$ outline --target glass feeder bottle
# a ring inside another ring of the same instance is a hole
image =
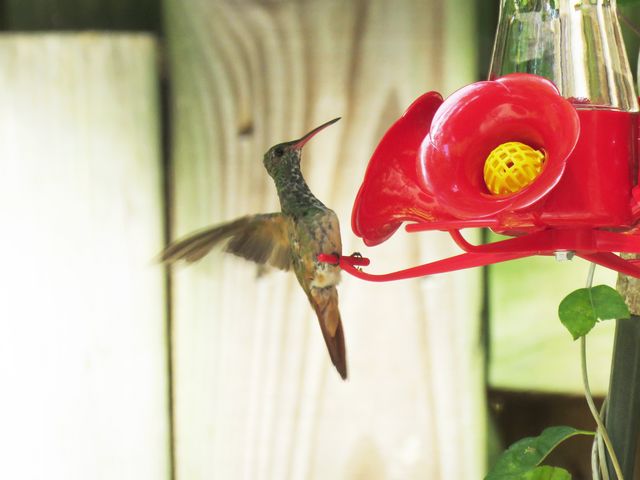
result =
[[[557,86],[564,97],[572,100],[577,108],[602,108],[633,112],[638,112],[638,102],[633,86],[633,80],[619,25],[615,0],[501,0],[499,21],[494,46],[489,78],[496,78],[509,73],[520,72],[536,74],[547,78]]]

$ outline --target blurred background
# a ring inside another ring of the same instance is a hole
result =
[[[278,210],[276,191],[262,166],[262,153],[273,144],[296,138],[337,115],[343,119],[307,145],[301,166],[313,192],[340,215],[345,252],[359,251],[373,260],[372,270],[386,272],[448,256],[457,251],[445,235],[400,233],[380,247],[366,249],[350,230],[350,210],[372,151],[385,130],[419,94],[432,89],[447,95],[464,85],[487,77],[498,7],[497,0],[4,0],[0,0],[0,212],[2,220],[0,281],[0,479],[349,479],[480,479],[497,454],[509,443],[557,423],[593,429],[581,392],[578,349],[555,315],[559,300],[585,282],[587,263],[529,259],[492,267],[391,284],[369,284],[344,275],[340,293],[350,369],[350,380],[342,382],[331,366],[314,316],[293,276],[278,272],[258,278],[255,266],[216,251],[196,266],[167,271],[156,259],[166,242],[196,229],[245,214]],[[606,391],[614,325],[600,325],[589,335],[592,387],[600,396]],[[589,442],[572,441],[555,454],[555,464],[569,468],[577,478],[587,478]],[[634,72],[638,53],[637,38],[626,28],[627,47]],[[614,284],[615,276],[601,271],[595,281]],[[629,8],[623,12],[633,21],[639,14]]]

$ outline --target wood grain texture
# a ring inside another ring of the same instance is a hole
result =
[[[197,266],[175,269],[174,320],[177,479],[368,479],[479,478],[484,470],[485,447],[483,355],[479,334],[479,271],[464,272],[393,284],[373,285],[345,276],[339,290],[350,368],[350,380],[343,384],[331,366],[313,312],[293,276],[278,272],[257,279],[255,267],[217,251]],[[472,1],[447,2],[422,0],[200,1],[165,1],[173,92],[174,236],[179,237],[195,229],[250,213],[275,211],[278,207],[274,186],[262,166],[262,154],[274,143],[294,139],[333,117],[342,116],[342,120],[317,136],[305,149],[301,167],[314,193],[337,213],[342,222],[344,252],[359,251],[374,258],[373,271],[387,271],[452,254],[455,250],[448,239],[436,233],[419,236],[399,235],[384,245],[367,251],[350,231],[350,211],[369,157],[384,131],[421,92],[431,89],[447,92],[473,80],[475,64]]]
[[[629,308],[630,313],[637,316],[640,315],[640,279],[620,274],[617,279],[616,286],[617,290],[624,298]],[[638,259],[640,256],[633,254],[622,254],[622,257],[628,259]]]
[[[90,34],[81,35],[0,35],[0,202],[2,267],[0,277],[0,378],[3,384],[0,399],[0,477],[21,479],[103,479],[160,480],[169,478],[168,396],[163,269],[152,262],[163,243],[162,197],[157,104],[156,44],[149,36]]]

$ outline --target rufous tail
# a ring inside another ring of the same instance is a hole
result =
[[[323,288],[312,288],[309,295],[310,302],[314,308],[318,318],[324,339],[328,349],[332,362],[342,378],[347,379],[347,368],[346,353],[344,333],[338,306],[338,297],[337,290],[334,286]]]

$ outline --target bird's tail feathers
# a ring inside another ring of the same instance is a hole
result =
[[[309,297],[311,303],[317,315],[325,342],[327,346],[332,362],[343,379],[347,379],[347,367],[345,341],[343,328],[338,305],[338,296],[336,287],[328,287],[324,288],[312,288]]]

